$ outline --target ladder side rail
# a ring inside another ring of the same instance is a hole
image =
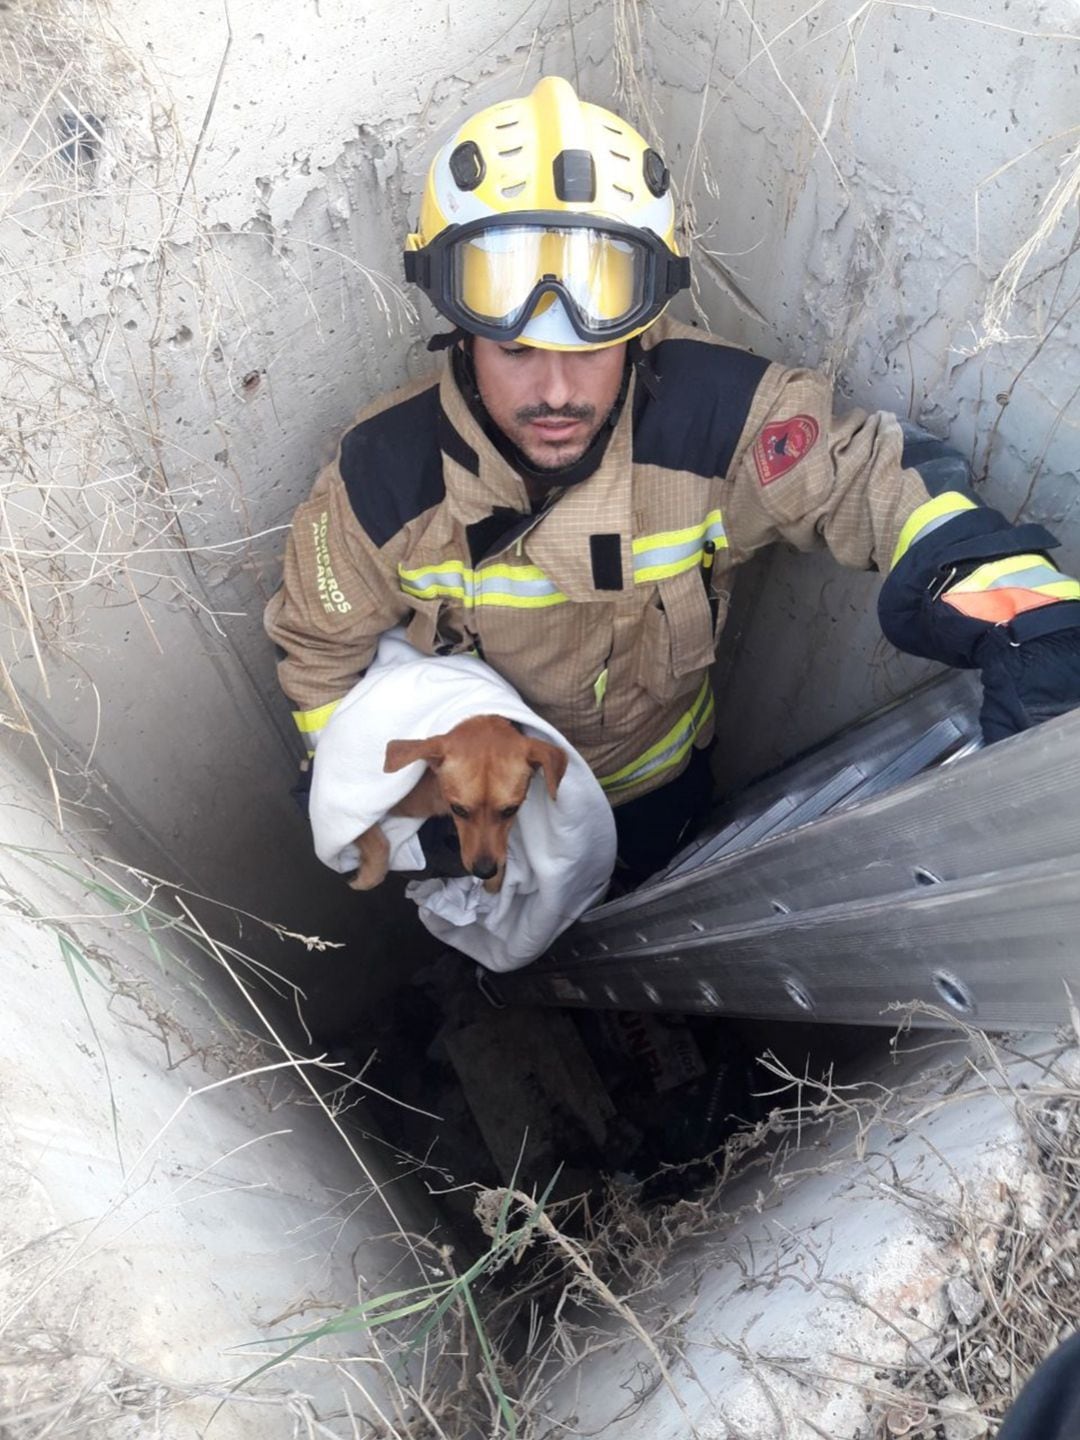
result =
[[[806,915],[781,917],[701,935],[672,951],[667,946],[593,959],[587,966],[531,968],[492,978],[499,999],[510,1004],[543,1004],[860,1024],[897,1025],[901,1008],[915,1001],[934,1007],[934,1015],[914,1015],[912,1023],[935,1027],[952,1020],[991,1029],[1047,1029],[1069,1022],[1068,992],[1080,995],[1080,859],[1074,857],[963,881],[949,882],[915,894],[830,906]]]
[[[705,831],[694,838],[677,854],[661,874],[668,876],[684,873],[703,863],[706,859],[734,848],[727,843],[741,833],[744,844],[750,826],[755,826],[751,841],[761,838],[755,831],[761,816],[775,805],[800,804],[830,782],[840,764],[853,763],[863,769],[869,780],[911,748],[911,735],[933,730],[944,720],[956,726],[965,736],[978,734],[978,689],[971,675],[954,671],[936,679],[918,691],[850,727],[766,777],[753,783],[715,810]]]
[[[708,926],[765,917],[781,908],[797,912],[829,904],[909,891],[930,879],[948,880],[1008,869],[1014,863],[1047,860],[1080,852],[1080,713],[1073,713],[910,780],[900,788],[852,808],[838,810],[817,821],[689,873],[652,883],[589,912],[555,942],[551,953],[561,961],[582,961],[624,944],[624,935],[643,935],[645,943],[676,943]]]

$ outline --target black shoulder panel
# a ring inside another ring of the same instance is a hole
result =
[[[686,339],[667,339],[647,352],[646,363],[650,364],[657,381],[655,398],[640,383],[635,392],[634,461],[711,477],[727,473],[759,383],[770,362],[739,349]]]
[[[376,546],[382,547],[410,521],[440,502],[445,492],[442,449],[467,468],[479,468],[475,453],[451,427],[440,406],[438,384],[357,425],[342,438],[339,468],[356,519]]]

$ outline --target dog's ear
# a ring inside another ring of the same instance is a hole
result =
[[[416,761],[424,761],[432,770],[437,770],[445,759],[445,736],[438,736],[425,739],[412,740],[398,739],[387,743],[384,762],[384,772],[393,773]]]
[[[550,798],[554,800],[568,764],[568,754],[558,746],[542,740],[531,739],[526,752],[527,763],[534,769],[542,769]]]

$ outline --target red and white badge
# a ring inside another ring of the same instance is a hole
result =
[[[760,483],[765,486],[789,471],[808,453],[819,437],[819,425],[812,416],[801,414],[786,420],[770,424],[764,427],[755,441],[753,452]]]

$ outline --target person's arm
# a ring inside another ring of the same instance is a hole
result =
[[[282,584],[266,607],[263,624],[278,650],[278,679],[294,706],[293,716],[309,756],[315,751],[319,736],[336,705],[361,677],[373,658],[380,635],[407,617],[409,608],[389,566],[355,519],[335,463],[321,472],[310,497],[295,512],[286,549]]]
[[[830,387],[820,374],[773,369],[763,379],[734,478],[732,534],[749,536],[750,548],[778,536],[806,550],[826,545],[845,566],[878,569],[886,578],[878,601],[884,635],[900,649],[951,665],[981,670],[984,688],[983,732],[989,742],[1080,705],[1080,583],[1056,569],[1048,554],[1059,542],[1040,524],[1015,525],[976,498],[964,456],[927,433],[883,413],[832,416]]]
[[[899,648],[960,667],[980,669],[984,695],[980,722],[986,742],[996,741],[1080,705],[1080,583],[1058,569],[1049,555],[1060,543],[1040,524],[1012,524],[999,512],[979,503],[967,487],[968,469],[962,456],[914,427],[905,427],[905,463],[919,463],[931,484],[938,475],[946,485],[909,516],[896,547],[879,599],[879,616],[885,636]],[[967,499],[967,508],[952,508]]]

